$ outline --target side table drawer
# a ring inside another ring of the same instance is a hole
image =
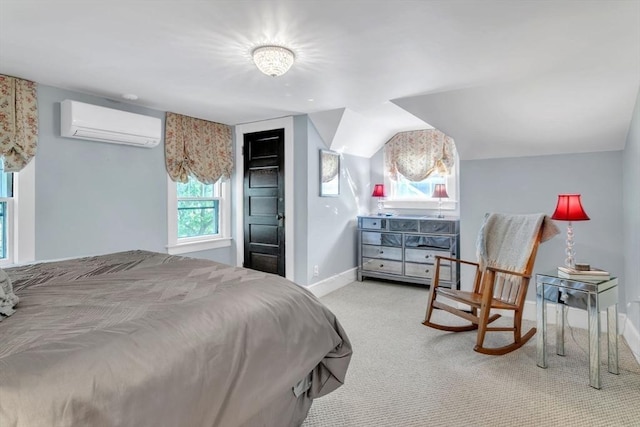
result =
[[[392,261],[379,259],[363,258],[362,262],[363,262],[362,268],[368,271],[385,272],[383,273],[397,274],[402,275],[403,263],[399,261]]]
[[[402,248],[390,247],[376,246],[366,245],[362,245],[362,256],[370,258],[380,258],[396,260],[402,261]]]
[[[418,249],[405,249],[405,261],[412,262],[435,263],[435,257],[438,255],[449,257],[452,255],[448,252],[444,251],[422,250]]]
[[[435,265],[431,264],[418,264],[406,262],[405,265],[405,275],[430,279],[434,278],[435,272]],[[440,279],[446,281],[451,281],[451,267],[447,266],[441,265],[440,270]]]

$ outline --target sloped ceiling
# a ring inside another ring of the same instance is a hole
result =
[[[139,97],[135,104],[233,125],[296,114],[308,114],[329,148],[367,157],[373,154],[396,132],[434,126],[453,136],[463,159],[622,149],[640,82],[640,0],[550,1],[546,2],[521,0],[395,1],[237,1],[19,0],[0,0],[0,73],[25,78],[43,84],[120,100],[122,94],[133,93]],[[251,61],[251,49],[265,43],[285,44],[296,53],[296,63],[288,73],[277,79],[260,74]]]

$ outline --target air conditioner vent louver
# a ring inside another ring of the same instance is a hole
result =
[[[152,117],[69,100],[64,100],[61,104],[61,135],[65,137],[136,146],[141,147],[155,147],[160,141],[162,132],[160,119]]]

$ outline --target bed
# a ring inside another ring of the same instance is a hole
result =
[[[194,426],[267,426],[280,427],[301,425],[314,399],[334,390],[343,383],[351,355],[350,342],[335,316],[307,290],[281,277],[211,261],[144,251],[129,251],[112,254],[28,265],[6,269],[19,300],[16,313],[0,322],[0,423],[1,427],[24,426]]]

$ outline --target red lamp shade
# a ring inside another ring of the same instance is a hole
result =
[[[577,221],[588,220],[590,219],[585,212],[581,204],[580,194],[559,194],[556,209],[551,218],[555,220],[568,221]]]
[[[372,197],[384,197],[386,196],[385,193],[384,185],[382,184],[375,184],[374,187],[372,195]]]
[[[432,198],[447,198],[449,197],[447,193],[445,184],[435,184],[434,190],[432,196]]]

